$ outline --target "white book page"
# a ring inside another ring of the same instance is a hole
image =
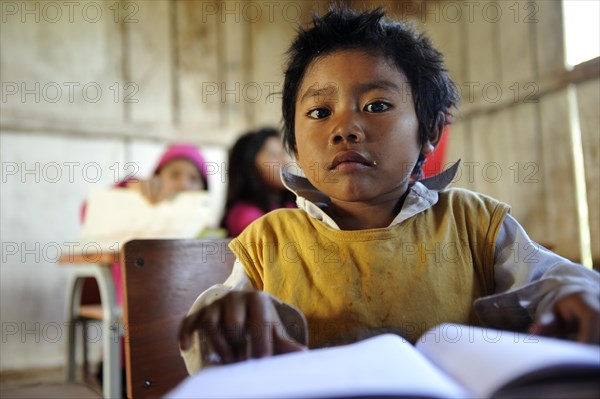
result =
[[[355,396],[398,395],[449,398],[465,398],[468,394],[462,388],[434,367],[408,343],[398,336],[386,334],[350,345],[275,356],[270,358],[247,361],[231,365],[209,368],[187,379],[174,390],[165,397],[169,398],[329,398]]]
[[[151,204],[141,194],[134,190],[119,188],[97,189],[91,191],[88,200],[85,219],[80,238],[81,243],[96,243],[103,249],[109,248],[114,249],[116,244],[121,245],[132,239],[155,238],[193,238],[213,221],[215,213],[211,207],[211,196],[205,191],[190,191],[180,193],[170,200],[164,200],[157,204]]]
[[[518,377],[530,372],[560,365],[576,365],[596,367],[600,373],[600,346],[580,344],[573,342],[506,331],[493,330],[455,324],[442,324],[424,334],[417,343],[417,349],[443,370],[472,391],[475,397],[489,397],[500,388]]]

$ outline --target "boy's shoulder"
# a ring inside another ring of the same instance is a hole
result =
[[[476,200],[489,201],[499,203],[497,202],[502,202],[486,194],[471,190],[466,188],[458,187],[449,187],[438,192],[440,198],[450,198],[454,200]]]
[[[280,208],[271,211],[265,214],[251,223],[246,229],[246,231],[264,232],[267,231],[278,230],[284,228],[288,229],[292,226],[297,225],[303,225],[310,222],[310,217],[306,211],[296,208]]]
[[[291,218],[301,218],[309,215],[305,210],[298,208],[279,208],[266,213],[263,217],[264,219],[269,220],[275,220]]]
[[[492,211],[496,209],[504,209],[509,210],[510,206],[505,203],[485,194],[477,192],[464,188],[453,187],[442,190],[438,194],[438,201],[434,207],[447,207],[455,209],[487,209],[488,211]]]

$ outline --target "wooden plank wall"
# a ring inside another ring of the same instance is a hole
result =
[[[600,78],[576,85],[579,108],[583,154],[585,171],[587,198],[590,226],[590,236],[592,251],[592,256],[596,269],[600,261],[600,150]]]
[[[361,1],[352,1],[353,6],[361,8],[382,5],[398,19],[415,22],[419,30],[426,32],[445,55],[448,68],[463,96],[461,106],[450,134],[448,162],[461,158],[464,164],[455,185],[477,190],[507,202],[512,206],[512,213],[534,239],[576,262],[580,260],[580,241],[567,87],[562,83],[565,73],[563,57],[562,18],[560,1],[401,1]],[[599,94],[600,80],[594,79],[577,84],[576,88],[581,124],[592,251],[595,268],[600,265],[600,185]]]
[[[309,18],[312,9],[325,9],[327,1],[301,1],[186,0],[178,1],[156,0],[122,1],[96,2],[83,8],[87,11],[70,22],[67,15],[56,23],[47,22],[44,2],[26,6],[31,10],[27,16],[21,15],[21,3],[13,3],[8,9],[14,11],[3,25],[3,53],[8,54],[2,69],[2,81],[17,82],[9,88],[19,89],[21,80],[33,94],[28,94],[27,101],[21,101],[21,93],[9,95],[3,105],[2,130],[52,132],[120,139],[170,141],[185,139],[203,145],[211,144],[227,147],[245,130],[264,125],[280,125],[280,97],[271,93],[282,90],[283,56],[298,25]],[[63,95],[57,105],[48,106],[48,101],[34,101],[34,92],[53,95],[53,85],[43,88],[49,76],[57,82],[77,82],[76,92],[80,92],[84,83],[93,82],[94,86],[89,89],[90,96],[94,95],[94,87],[101,86],[103,95],[98,102],[81,101],[75,113],[68,97],[68,87],[62,86]],[[41,87],[35,91],[35,82],[42,82]],[[32,22],[26,29],[22,19]],[[99,15],[96,22],[91,20],[95,12]]]

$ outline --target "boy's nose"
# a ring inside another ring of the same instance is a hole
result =
[[[330,144],[339,144],[344,142],[357,143],[363,141],[365,137],[363,130],[359,124],[357,123],[356,119],[351,116],[347,116],[345,117],[341,117],[338,123],[334,128],[330,136]]]

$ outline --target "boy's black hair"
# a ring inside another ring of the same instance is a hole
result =
[[[229,211],[235,203],[242,201],[256,206],[265,212],[269,212],[271,204],[269,203],[268,192],[256,166],[256,158],[268,139],[273,137],[281,139],[280,131],[270,127],[265,127],[255,131],[251,131],[244,134],[239,138],[229,152],[228,167],[228,176],[227,195],[225,207],[225,212],[220,226],[225,227],[226,218]],[[295,198],[294,194],[287,190],[283,190],[282,197],[281,206],[287,202],[294,202]]]
[[[313,14],[313,26],[307,30],[300,28],[296,38],[288,50],[288,59],[284,83],[282,105],[284,140],[287,150],[293,154],[296,144],[294,125],[295,107],[299,88],[309,65],[318,58],[342,50],[358,50],[374,56],[382,56],[389,60],[405,74],[410,84],[416,115],[419,122],[418,143],[422,144],[435,132],[441,132],[444,126],[450,123],[451,115],[451,108],[458,105],[459,97],[456,87],[450,78],[444,64],[442,54],[434,49],[429,38],[416,32],[413,27],[397,22],[385,21],[385,12],[380,8],[364,12],[357,12],[344,7],[334,7],[322,17]],[[420,177],[423,160],[422,154],[412,174]]]

